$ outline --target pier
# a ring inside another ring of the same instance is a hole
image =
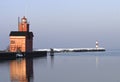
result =
[[[14,52],[0,52],[0,59],[10,59],[23,58],[29,58],[38,57],[42,57],[47,56],[47,52],[45,51],[34,51],[30,52],[20,52],[22,53]]]
[[[53,51],[52,52],[56,53],[59,52],[92,52],[105,51],[105,48],[52,48]],[[37,49],[34,51],[42,51],[51,52],[51,50],[52,49]]]

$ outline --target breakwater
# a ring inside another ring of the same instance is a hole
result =
[[[37,49],[34,51],[41,51],[54,52],[54,53],[59,52],[90,52],[101,51],[105,51],[105,48],[51,48],[49,49]]]

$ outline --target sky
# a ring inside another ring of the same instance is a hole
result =
[[[99,42],[99,46],[108,49],[120,49],[120,44],[119,46],[120,40],[120,0],[1,0],[0,3],[0,50],[6,49],[9,44],[9,35],[10,31],[16,31],[18,27],[18,17],[21,17],[26,16],[30,24],[30,29],[34,34],[34,49],[35,49],[42,48],[40,49],[49,48],[92,48],[90,47],[94,48],[96,40]]]

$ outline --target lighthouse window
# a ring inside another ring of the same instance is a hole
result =
[[[12,39],[11,44],[15,44],[15,40],[14,42]]]

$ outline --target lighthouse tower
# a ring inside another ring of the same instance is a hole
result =
[[[10,50],[9,48],[10,52],[19,52],[17,51],[24,52],[32,52],[33,48],[33,33],[29,31],[29,22],[28,24],[27,19],[24,15],[23,19],[22,17],[21,20],[18,24],[18,31],[11,31],[10,36],[9,34],[10,38]]]
[[[99,45],[98,41],[96,41],[96,49],[98,49]]]
[[[25,16],[21,19],[21,23],[19,23],[19,25],[18,30],[22,32],[29,32],[29,25],[27,21],[27,17],[26,19]]]

